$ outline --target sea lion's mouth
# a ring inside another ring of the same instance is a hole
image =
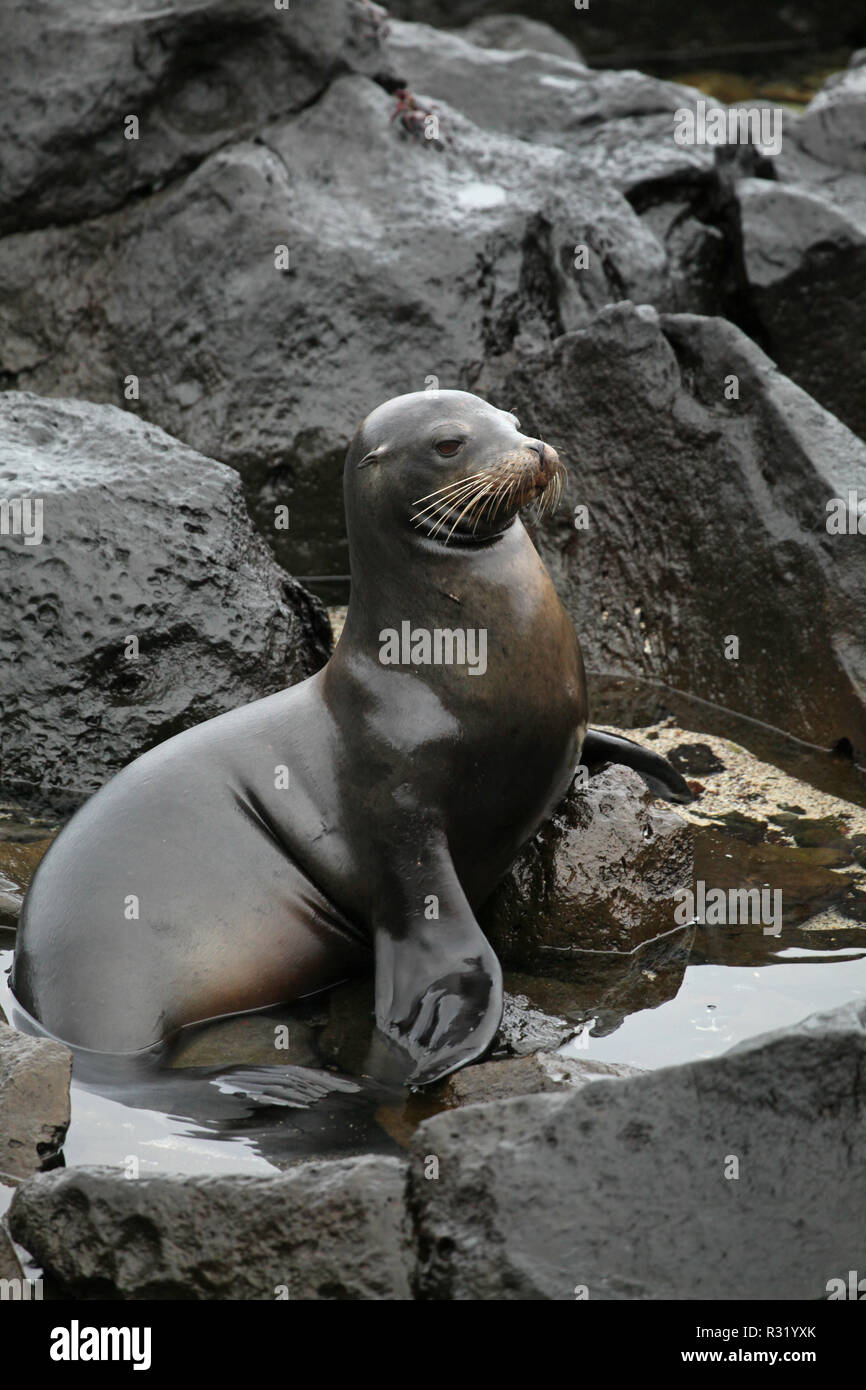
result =
[[[555,508],[561,495],[565,471],[555,450],[540,443],[508,453],[496,464],[472,474],[456,479],[414,502],[413,524],[430,538],[441,539],[445,545],[453,538],[483,541],[503,532],[514,520],[519,511],[531,503],[536,502],[536,519]]]

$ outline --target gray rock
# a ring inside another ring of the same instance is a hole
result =
[[[498,1035],[497,1046],[517,1057],[553,1051],[574,1034],[575,1028],[573,1023],[534,1007],[527,996],[506,991],[504,995],[503,1015]]]
[[[659,299],[664,290],[664,252],[624,197],[565,153],[482,131],[440,102],[441,142],[413,137],[394,119],[395,99],[366,77],[344,76],[300,114],[267,127],[253,140],[227,145],[160,193],[130,201],[122,210],[79,225],[9,236],[0,241],[0,371],[11,386],[122,403],[126,374],[140,377],[139,414],[243,473],[254,514],[284,563],[300,574],[347,572],[340,480],[346,446],[360,418],[388,396],[424,387],[431,374],[444,386],[478,389],[508,361],[584,323],[611,298]],[[573,269],[574,246],[585,242],[595,251],[588,270]],[[274,505],[291,504],[290,530],[274,531]],[[289,270],[275,269],[276,246],[289,247]]]
[[[587,789],[573,788],[552,817],[523,852],[482,909],[480,920],[491,943],[504,963],[515,965],[547,959],[561,963],[569,953],[582,950],[630,952],[642,943],[672,930],[678,893],[692,884],[692,831],[676,812],[651,796],[638,774],[627,768],[609,766],[590,779]]]
[[[317,601],[279,570],[248,520],[239,479],[231,469],[201,456],[125,411],[83,402],[46,400],[22,393],[0,394],[0,497],[29,497],[42,501],[42,543],[30,545],[20,534],[0,536],[0,586],[14,620],[4,623],[0,641],[4,782],[75,804],[141,752],[186,727],[303,678],[323,664],[331,647],[327,618]],[[139,640],[138,660],[126,659],[128,637]]]
[[[545,1052],[469,1066],[446,1080],[441,1089],[441,1100],[453,1107],[486,1103],[532,1094],[578,1089],[598,1080],[608,1080],[640,1074],[640,1069],[624,1064],[561,1057]]]
[[[551,54],[577,62],[582,62],[576,46],[549,24],[538,21],[521,14],[493,14],[475,20],[460,30],[459,35],[477,46],[511,51],[525,49],[532,51]]]
[[[0,1223],[0,1281],[16,1280],[22,1285],[24,1280],[23,1272],[13,1245],[4,1227]]]
[[[16,881],[8,877],[0,870],[0,924],[4,925],[8,922],[15,922],[19,916],[23,902],[21,887]]]
[[[860,347],[866,307],[866,183],[856,161],[863,159],[866,169],[866,69],[854,69],[861,82],[850,103],[822,105],[822,91],[802,119],[786,121],[782,153],[769,177],[746,177],[736,182],[734,191],[737,213],[732,224],[745,282],[741,319],[783,370],[860,436],[866,437],[866,364]],[[835,128],[836,112],[849,113],[851,128]]]
[[[281,10],[257,0],[169,0],[155,8],[145,0],[128,0],[122,8],[107,0],[72,7],[61,0],[46,0],[36,8],[22,0],[6,7],[0,61],[0,86],[4,93],[0,124],[4,158],[0,174],[0,232],[92,217],[185,173],[200,159],[229,140],[242,138],[267,121],[303,108],[341,71],[384,72],[381,12],[359,0],[322,0]],[[125,120],[131,113],[139,118],[138,139],[125,138]]]
[[[66,1296],[254,1300],[285,1298],[305,1300],[409,1299],[411,1264],[404,1205],[405,1163],[393,1158],[368,1156],[299,1166],[280,1176],[166,1177],[128,1180],[109,1168],[59,1170],[27,1182],[17,1189],[9,1213],[10,1229]]]
[[[391,22],[386,42],[392,64],[413,90],[454,107],[482,128],[542,144],[559,146],[578,156],[581,169],[599,172],[624,191],[679,175],[693,177],[713,171],[714,159],[712,149],[680,146],[673,139],[675,111],[683,107],[693,108],[701,94],[695,89],[632,71],[590,69],[571,57],[547,52],[487,50],[459,34],[432,29],[428,25]]]
[[[798,125],[798,137],[804,148],[815,157],[827,163],[861,174],[866,173],[866,65],[857,60],[844,71],[832,75],[809,104]]]
[[[866,1132],[863,1125],[866,1008],[860,1003],[749,1042],[718,1058],[611,1082],[602,1080],[575,1093],[533,1096],[453,1111],[422,1123],[414,1141],[409,1183],[421,1254],[418,1290],[423,1299],[569,1301],[586,1290],[591,1300],[635,1299],[822,1300],[829,1280],[862,1266],[862,1237],[866,1221]],[[439,1158],[438,1181],[425,1177],[425,1160]]]
[[[70,1120],[70,1083],[72,1055],[67,1048],[50,1039],[31,1037],[0,1023],[0,1177],[23,1177],[37,1171],[55,1158],[63,1143]]]
[[[745,335],[724,320],[683,315],[659,317],[650,307],[619,304],[603,310],[590,328],[563,336],[549,353],[528,360],[509,377],[504,391],[525,427],[553,442],[572,471],[565,502],[538,532],[541,552],[576,624],[589,668],[650,677],[763,720],[809,742],[829,746],[847,736],[855,748],[866,751],[866,646],[861,615],[866,608],[866,577],[861,536],[831,536],[826,531],[827,503],[857,488],[866,497],[866,446],[785,377]],[[576,530],[571,508],[587,506],[589,526]],[[725,659],[726,637],[739,637],[739,659]],[[725,400],[726,377],[738,377],[739,399]]]

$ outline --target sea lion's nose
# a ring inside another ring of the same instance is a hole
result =
[[[542,468],[548,478],[553,475],[558,465],[558,455],[554,449],[540,440],[529,440],[526,447],[537,454]]]

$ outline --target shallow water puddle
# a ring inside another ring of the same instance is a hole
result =
[[[759,968],[717,965],[689,965],[676,997],[655,1009],[632,1013],[611,1035],[593,1036],[592,1021],[578,1037],[560,1048],[561,1056],[624,1063],[650,1069],[717,1056],[739,1042],[798,1022],[810,1014],[830,1009],[850,1000],[866,998],[866,951],[843,950],[831,955],[791,948],[778,952],[778,964]]]

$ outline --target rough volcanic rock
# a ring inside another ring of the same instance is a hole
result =
[[[830,747],[846,736],[855,749],[866,750],[866,569],[862,535],[829,535],[827,505],[857,489],[866,498],[866,446],[788,380],[742,332],[723,320],[684,315],[659,317],[651,307],[619,304],[604,309],[589,328],[564,335],[548,353],[526,360],[507,382],[506,393],[524,426],[555,444],[571,472],[566,502],[539,532],[540,550],[574,620],[589,668],[648,676],[781,728],[811,743]],[[725,655],[731,636],[740,640],[737,660]],[[726,399],[731,377],[737,378],[739,398]]]
[[[503,999],[503,1014],[495,1046],[496,1048],[517,1057],[553,1052],[573,1035],[575,1028],[573,1023],[532,1006],[528,997],[522,994],[514,994],[506,990]]]
[[[641,943],[672,930],[678,893],[692,884],[691,831],[677,813],[652,797],[637,773],[628,768],[609,766],[590,779],[587,788],[573,788],[554,814],[523,852],[481,911],[480,920],[492,945],[504,963],[514,964],[546,958],[562,962],[568,953],[583,950],[630,952]]]
[[[450,1106],[474,1105],[526,1095],[578,1089],[599,1080],[608,1080],[640,1074],[640,1069],[628,1065],[562,1057],[545,1052],[469,1066],[448,1078],[441,1087],[441,1099]]]
[[[577,155],[581,169],[595,169],[624,191],[678,176],[696,178],[713,170],[715,153],[707,147],[684,147],[673,141],[674,113],[681,108],[693,109],[702,95],[696,89],[633,71],[592,70],[570,57],[521,49],[509,52],[483,49],[459,34],[443,33],[424,24],[390,23],[386,44],[392,65],[415,91],[454,107],[483,128],[541,144],[559,146]]]
[[[0,1181],[3,1174],[18,1178],[36,1172],[55,1158],[63,1143],[70,1119],[69,1088],[73,1056],[67,1048],[51,1039],[32,1037],[0,1023]]]
[[[744,177],[734,183],[735,216],[730,227],[744,281],[738,321],[756,336],[781,369],[858,434],[866,439],[866,355],[863,351],[863,324],[866,319],[866,90],[866,67],[855,67],[833,76],[799,119],[786,114],[781,154],[760,177]]]
[[[693,88],[632,71],[590,69],[565,56],[544,53],[483,51],[457,34],[444,34],[424,24],[390,23],[387,43],[393,65],[412,87],[434,100],[445,100],[481,126],[549,146],[558,146],[574,154],[582,179],[594,172],[625,194],[667,253],[667,274],[663,297],[653,300],[659,308],[705,313],[726,311],[736,287],[735,240],[729,237],[725,164],[711,146],[679,144],[674,138],[676,112],[694,108],[703,95]],[[590,261],[598,249],[590,247]]]
[[[0,1282],[15,1280],[23,1283],[24,1277],[17,1255],[10,1239],[5,1229],[0,1224]]]
[[[410,1198],[416,1219],[421,1259],[418,1289],[421,1298],[453,1300],[626,1300],[633,1299],[822,1300],[829,1281],[862,1266],[862,1242],[866,1216],[866,1130],[861,1122],[866,1096],[866,1008],[860,1003],[748,1042],[718,1058],[611,1082],[601,1080],[579,1090],[469,1107],[435,1117],[418,1127],[410,1173]],[[431,1181],[430,1156],[438,1157],[438,1178]]]
[[[551,54],[577,62],[582,61],[575,45],[550,25],[530,18],[522,14],[492,14],[474,20],[459,31],[459,36],[480,47],[512,51],[524,49]]]
[[[295,0],[283,10],[256,0],[168,0],[155,7],[146,0],[87,0],[86,5],[47,0],[35,7],[27,0],[6,0],[0,49],[0,140],[5,154],[0,171],[0,232],[77,220],[117,207],[128,197],[153,191],[229,140],[242,138],[267,121],[305,107],[342,71],[359,71],[375,75],[386,70],[381,45],[382,13],[358,0]],[[138,138],[125,137],[129,115],[139,118]]]
[[[124,381],[131,373],[139,379],[140,399],[132,408],[194,447],[241,470],[258,519],[282,559],[300,574],[346,572],[341,476],[346,446],[360,418],[388,396],[424,387],[436,376],[442,386],[477,389],[502,363],[583,323],[612,298],[660,299],[664,286],[664,252],[622,195],[588,171],[581,172],[566,152],[487,133],[441,105],[441,141],[413,137],[394,119],[395,99],[367,78],[346,75],[305,111],[211,155],[187,178],[84,224],[8,236],[0,242],[0,371],[9,383],[44,392],[124,403]],[[574,246],[585,243],[594,249],[589,269],[574,269]],[[275,504],[291,504],[289,530],[275,530]],[[288,268],[276,268],[275,247],[287,247]]]
[[[23,534],[0,535],[0,586],[8,613],[0,638],[3,774],[4,783],[75,804],[135,756],[182,729],[308,676],[327,659],[331,633],[320,604],[278,569],[248,520],[238,477],[231,469],[193,452],[163,432],[118,409],[81,402],[40,399],[27,393],[0,394],[0,498],[30,498],[42,504],[42,542],[30,545]],[[138,640],[138,659],[128,659],[130,637]]]
[[[390,1157],[368,1156],[299,1166],[281,1176],[166,1177],[130,1180],[110,1168],[61,1170],[24,1183],[15,1193],[9,1215],[10,1229],[66,1295],[135,1299],[335,1300],[402,1299],[409,1298],[410,1256],[404,1211],[405,1163]]]
[[[861,54],[857,52],[846,70],[832,75],[812,100],[797,125],[798,138],[804,149],[820,161],[866,175],[866,67]]]

